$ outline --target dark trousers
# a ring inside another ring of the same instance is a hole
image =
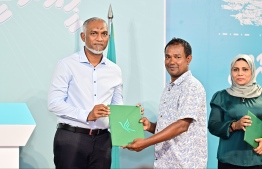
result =
[[[100,135],[90,135],[81,133],[77,133],[61,129],[58,128],[55,135],[53,148],[54,156],[54,162],[57,169],[110,169],[111,165],[111,152],[112,146],[110,132],[105,133]]]
[[[230,164],[224,163],[220,163],[222,162],[218,161],[218,169],[262,169],[262,165],[252,166],[245,166],[247,167],[242,166],[238,166]]]

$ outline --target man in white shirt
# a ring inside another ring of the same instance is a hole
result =
[[[121,69],[114,63],[109,60],[103,55],[103,51],[107,46],[109,38],[107,25],[105,21],[99,18],[94,17],[85,21],[83,25],[83,31],[80,36],[85,45],[80,51],[59,61],[56,67],[50,87],[48,98],[48,109],[57,115],[58,125],[54,140],[54,162],[57,169],[64,169],[83,168],[96,169],[98,168],[109,169],[111,165],[111,149],[112,147],[109,129],[109,121],[108,117],[110,113],[109,107],[106,105],[113,104],[123,104],[122,87],[122,76]]]

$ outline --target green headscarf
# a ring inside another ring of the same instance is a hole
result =
[[[233,60],[232,59],[230,72],[231,76],[231,80],[232,84],[231,87],[226,89],[227,92],[231,95],[236,97],[247,98],[252,98],[260,96],[262,92],[262,88],[256,82],[256,70],[255,65],[253,59],[249,56],[245,54],[238,54]],[[241,86],[235,83],[235,82],[232,77],[232,68],[238,59],[239,59],[242,58],[247,62],[250,67],[252,72],[252,76],[251,79],[248,84],[243,85]]]

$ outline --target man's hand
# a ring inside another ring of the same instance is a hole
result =
[[[95,121],[99,118],[104,117],[108,117],[110,114],[110,109],[109,107],[104,105],[105,104],[98,104],[100,105],[95,105],[91,112],[89,114],[87,118],[88,121]]]
[[[127,145],[122,147],[124,150],[125,148],[129,150],[138,152],[142,150],[147,147],[145,144],[145,139],[139,138],[137,139],[136,139],[131,143]]]
[[[150,121],[145,117],[143,117],[140,119],[140,123],[143,123],[143,127],[145,131],[148,131],[150,129],[151,125]]]
[[[144,113],[144,108],[142,108],[140,103],[139,102],[136,106],[136,107],[140,107],[140,110],[142,116]]]

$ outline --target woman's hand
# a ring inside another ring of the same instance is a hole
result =
[[[246,116],[244,116],[239,120],[235,122],[233,122],[232,126],[233,130],[242,130],[246,131],[245,127],[247,126],[251,126],[252,121],[251,120],[250,116],[244,115]]]
[[[262,138],[259,138],[254,140],[259,143],[259,146],[253,150],[258,154],[261,155],[262,153]]]

